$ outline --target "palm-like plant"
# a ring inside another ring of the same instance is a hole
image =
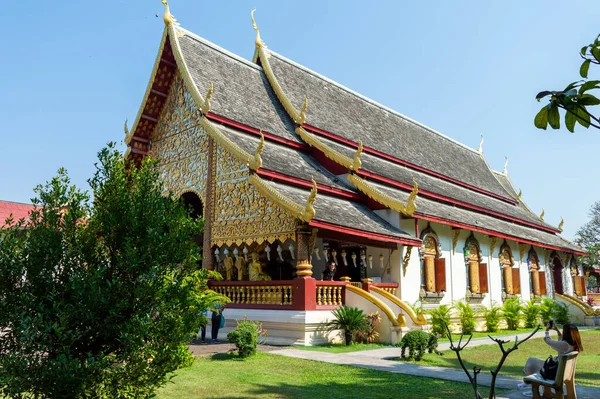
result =
[[[351,307],[344,305],[332,311],[332,315],[336,318],[328,324],[328,331],[341,330],[344,332],[345,341],[346,345],[350,345],[353,337],[355,333],[362,332],[368,328],[368,321],[362,310],[356,307]]]

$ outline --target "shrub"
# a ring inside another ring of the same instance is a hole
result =
[[[483,313],[486,323],[486,328],[487,332],[494,332],[498,330],[499,323],[502,315],[501,311],[503,311],[501,307],[494,303],[490,308],[485,308]]]
[[[150,397],[156,389],[168,381],[167,375],[183,365],[189,365],[191,358],[185,345],[195,336],[201,320],[200,315],[211,303],[227,299],[207,289],[207,280],[217,276],[197,267],[198,247],[192,238],[202,232],[202,221],[192,219],[180,201],[171,194],[165,193],[154,161],[146,159],[139,165],[130,164],[111,146],[99,152],[95,175],[88,181],[93,192],[93,200],[71,184],[64,168],[47,184],[36,188],[35,210],[30,213],[28,222],[20,221],[2,230],[0,246],[0,398],[117,398]]]
[[[475,331],[475,319],[474,312],[472,307],[469,303],[465,302],[456,302],[455,305],[459,312],[459,316],[462,328],[462,332],[465,334],[470,335]]]
[[[527,303],[523,308],[523,312],[525,323],[525,328],[531,328],[536,327],[539,323],[540,314],[541,310],[540,305],[538,305],[536,300],[532,298]]]
[[[368,327],[368,321],[362,310],[356,307],[351,307],[344,305],[339,307],[331,312],[335,319],[328,324],[327,330],[330,331],[340,330],[343,332],[346,345],[350,345],[353,339],[353,336],[357,334],[362,334]]]
[[[568,324],[570,321],[569,309],[567,305],[563,303],[555,303],[554,312],[554,319],[556,323],[561,325]]]
[[[376,330],[381,322],[381,317],[379,312],[369,313],[366,317],[367,321],[367,325],[366,329],[358,333],[360,340],[367,343],[373,343],[379,337],[379,333]]]
[[[238,320],[236,328],[227,334],[227,339],[236,346],[236,349],[240,358],[246,358],[256,353],[259,342],[262,337],[266,336],[266,330],[263,330],[261,322],[248,320],[245,317],[242,321]]]
[[[595,302],[593,298],[588,296],[587,299],[587,304],[590,306],[595,306]]]
[[[437,349],[438,342],[435,335],[419,330],[413,330],[405,334],[401,340],[401,341],[395,345],[401,347],[401,357],[406,359],[406,349],[409,349],[408,359],[411,360],[413,359],[418,361],[421,360],[427,349],[431,353],[442,354]]]
[[[542,302],[540,306],[540,316],[544,325],[545,325],[551,320],[553,320],[554,316],[554,310],[556,306],[556,304],[553,299],[547,298],[543,298]]]
[[[453,307],[446,305],[439,305],[437,308],[429,310],[428,313],[431,317],[432,330],[431,332],[436,336],[445,336],[447,332],[447,328],[450,322],[450,313]]]
[[[512,297],[506,299],[504,303],[503,310],[503,316],[507,324],[507,328],[510,330],[515,330],[519,327],[522,316],[521,312],[523,308],[519,297]]]

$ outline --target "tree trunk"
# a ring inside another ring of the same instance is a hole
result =
[[[345,335],[344,333],[345,338],[345,342],[348,347],[351,344],[352,340],[352,332],[347,330],[345,330]]]

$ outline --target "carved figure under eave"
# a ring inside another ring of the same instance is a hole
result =
[[[242,256],[238,257],[235,263],[235,268],[237,269],[238,277],[238,281],[243,281],[246,267],[246,262]]]
[[[259,260],[259,256],[257,252],[252,252],[252,261],[248,265],[249,281],[270,281],[271,277],[268,274],[264,273],[263,274],[262,265]]]
[[[227,255],[223,261],[226,273],[226,280],[228,281],[232,281],[233,277],[233,273],[234,263],[233,259],[231,256]]]

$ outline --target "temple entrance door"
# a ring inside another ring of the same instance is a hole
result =
[[[203,217],[203,204],[201,199],[196,193],[192,192],[187,192],[183,194],[182,193],[181,198],[186,206],[188,207],[188,211],[191,217],[195,220],[199,217]],[[203,234],[195,235],[192,237],[194,241],[199,247],[199,251],[202,255],[203,239]],[[199,261],[197,265],[201,266],[201,261]]]
[[[361,260],[360,255],[361,247],[345,247],[346,255],[346,261],[348,266],[346,267],[345,274],[339,274],[339,276],[345,275],[351,278],[351,282],[358,282],[362,281],[361,276],[360,268]],[[353,262],[352,255],[354,254],[357,256]],[[356,263],[356,266],[353,264]]]
[[[563,267],[559,257],[555,256],[553,262],[553,275],[554,289],[555,293],[562,294],[564,293],[563,286],[562,273],[563,275]]]

